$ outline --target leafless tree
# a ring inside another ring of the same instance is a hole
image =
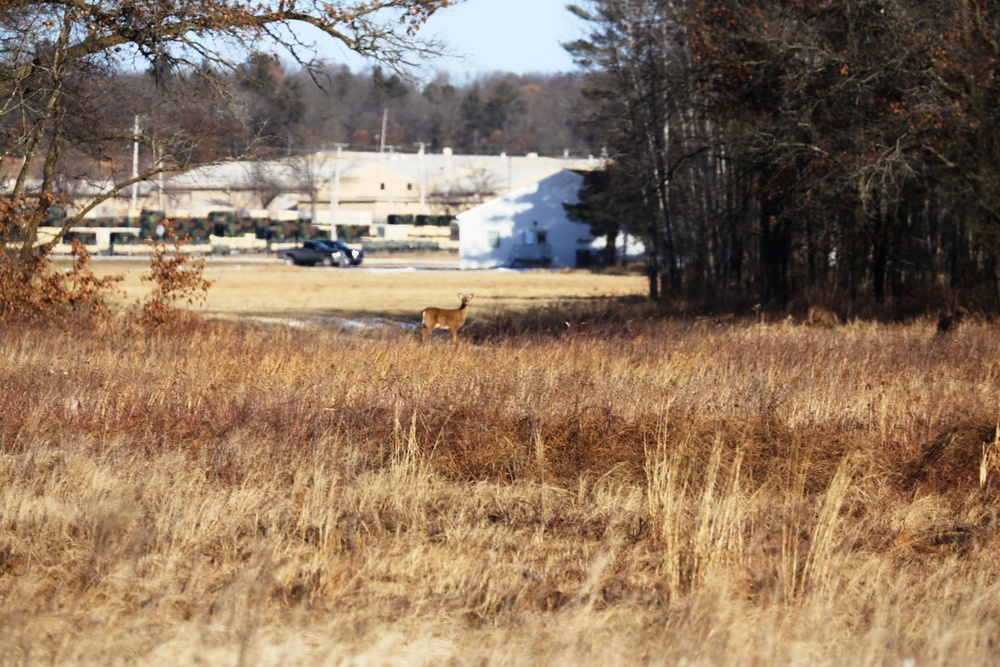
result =
[[[291,171],[293,184],[308,197],[311,219],[315,222],[318,218],[317,214],[320,189],[330,179],[332,159],[328,153],[320,151],[321,152],[309,152],[290,158],[287,162]]]

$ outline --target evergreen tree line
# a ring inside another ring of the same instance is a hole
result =
[[[598,144],[609,147],[611,167],[588,177],[575,216],[614,236],[625,229],[647,239],[650,296],[661,301],[795,310],[811,302],[838,306],[842,313],[902,315],[928,308],[972,307],[994,313],[1000,303],[1000,76],[1000,7],[988,0],[619,0],[595,0],[570,8],[587,26],[584,38],[567,46],[586,72],[587,126]]]
[[[275,157],[342,146],[355,150],[390,150],[413,153],[420,149],[437,152],[447,147],[458,153],[496,153],[556,155],[585,155],[593,151],[591,135],[574,120],[579,111],[581,76],[577,74],[534,75],[490,74],[460,85],[444,73],[427,82],[415,82],[377,66],[361,73],[342,65],[324,64],[308,68],[286,65],[267,54],[255,53],[233,74],[226,94],[231,103],[237,105],[245,122],[219,126],[205,146],[207,152],[235,157],[250,151],[257,157]],[[161,95],[164,85],[175,91],[189,85],[197,86],[198,73],[172,74],[154,70],[128,81],[129,85],[150,89],[148,96]]]

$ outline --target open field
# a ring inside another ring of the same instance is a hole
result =
[[[831,330],[734,318],[725,325],[652,316],[641,304],[601,298],[577,321],[576,296],[609,296],[614,288],[580,274],[458,274],[428,271],[405,274],[412,299],[448,302],[460,290],[504,297],[519,308],[548,296],[563,329],[547,329],[536,312],[484,314],[518,324],[517,335],[468,333],[457,346],[440,336],[424,345],[405,327],[365,328],[262,326],[254,319],[208,322],[151,333],[14,326],[0,330],[0,665],[484,665],[963,665],[995,663],[1000,638],[1000,435],[1000,357],[994,325],[972,320],[947,336],[936,336],[931,320],[898,325],[854,323]],[[345,301],[326,300],[314,313],[402,317],[415,310],[379,272],[315,272],[325,280],[361,281]],[[272,295],[246,305],[262,289],[210,297],[209,310],[290,317],[296,306]],[[299,277],[313,272],[275,267],[260,273],[287,292],[306,291]]]
[[[614,275],[575,271],[460,271],[456,269],[417,269],[380,264],[340,269],[317,267],[289,267],[275,260],[255,259],[241,260],[208,260],[204,275],[215,282],[205,303],[195,306],[194,311],[217,316],[250,318],[257,317],[287,317],[300,319],[342,317],[385,317],[416,320],[425,306],[458,307],[458,292],[475,294],[474,310],[485,316],[557,302],[567,302],[642,294],[646,288],[645,279],[638,275]],[[137,261],[98,261],[93,262],[95,274],[121,273],[126,277],[123,286],[127,299],[134,300],[149,288],[138,278],[148,267],[148,263]]]

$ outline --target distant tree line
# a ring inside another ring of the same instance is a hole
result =
[[[618,0],[593,0],[570,8],[587,25],[585,37],[567,46],[587,73],[588,123],[595,143],[608,147],[613,166],[588,178],[574,215],[613,235],[625,230],[640,234],[648,243],[649,294],[655,299],[702,304],[741,304],[786,309],[817,302],[839,305],[842,311],[895,315],[961,302],[994,313],[1000,304],[1000,8],[990,0]]]
[[[457,153],[496,153],[561,155],[565,152],[578,156],[593,152],[592,135],[575,121],[580,111],[582,76],[578,74],[522,75],[495,73],[459,85],[443,74],[427,82],[416,82],[379,66],[367,71],[355,71],[343,65],[323,63],[306,68],[280,61],[268,54],[254,53],[232,73],[228,101],[242,109],[244,122],[220,122],[202,139],[203,159],[240,156],[277,157],[343,146],[356,150],[389,150],[415,153],[422,145],[427,152],[450,148]],[[167,81],[171,90],[199,87],[197,70],[179,74],[153,69],[145,73],[119,79],[118,86],[154,97]],[[176,113],[199,116],[210,110],[181,106]],[[118,122],[127,126],[132,107],[122,108]]]
[[[268,54],[252,51],[244,61],[231,63],[228,69],[207,61],[194,66],[155,59],[144,71],[128,71],[99,62],[87,64],[87,75],[62,84],[66,89],[59,116],[63,145],[53,161],[30,157],[22,167],[16,158],[25,155],[33,127],[26,122],[25,103],[0,108],[0,180],[25,177],[47,178],[42,210],[60,202],[63,196],[79,201],[81,184],[129,181],[137,156],[141,180],[162,171],[181,170],[209,162],[239,159],[264,160],[294,157],[293,166],[309,192],[317,192],[318,152],[336,149],[440,152],[447,147],[457,154],[526,154],[587,156],[594,153],[590,131],[576,121],[580,114],[582,76],[578,74],[531,75],[491,74],[463,84],[453,84],[446,74],[421,83],[380,65],[362,72],[337,64],[283,62]],[[278,195],[284,186],[269,176],[264,162],[259,162],[253,177],[264,202]],[[33,224],[47,216],[41,211]],[[142,147],[134,153],[137,137]]]

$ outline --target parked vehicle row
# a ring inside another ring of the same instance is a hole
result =
[[[341,241],[330,239],[314,239],[306,241],[299,247],[279,251],[277,256],[287,264],[292,265],[313,266],[317,264],[342,267],[362,264],[364,257],[363,250],[350,247]]]

